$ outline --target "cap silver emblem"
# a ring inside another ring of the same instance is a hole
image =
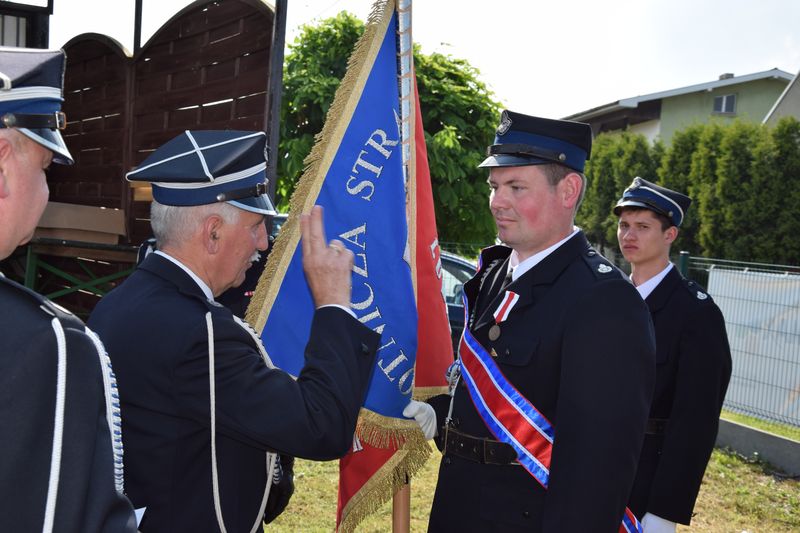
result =
[[[509,130],[512,125],[512,121],[508,114],[504,111],[501,116],[501,121],[496,131],[496,135],[503,135]]]

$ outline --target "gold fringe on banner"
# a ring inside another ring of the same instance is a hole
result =
[[[352,533],[358,525],[368,516],[374,513],[384,504],[423,467],[432,452],[430,447],[426,442],[423,448],[411,450],[398,450],[362,487],[357,493],[353,495],[342,511],[340,523],[337,533]]]
[[[449,390],[448,386],[445,386],[415,387],[413,396],[415,400],[424,401],[435,396],[443,394],[448,394]]]
[[[362,407],[356,426],[356,436],[361,440],[376,448],[396,448],[409,450],[427,446],[418,424],[412,419],[403,419],[384,416]]]

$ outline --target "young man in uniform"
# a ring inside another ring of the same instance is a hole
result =
[[[697,284],[684,278],[670,261],[669,252],[691,202],[690,197],[636,177],[613,209],[619,220],[617,236],[622,253],[631,266],[631,280],[649,308],[656,334],[656,384],[643,447],[629,504],[631,509],[642,521],[645,533],[674,533],[677,523],[689,525],[702,478],[716,439],[720,413],[731,372],[731,358],[723,316],[711,297]]]
[[[585,190],[584,166],[591,149],[591,129],[586,124],[533,117],[504,110],[494,143],[480,167],[489,168],[490,206],[502,244],[483,250],[477,275],[464,286],[470,318],[459,349],[459,361],[450,373],[452,394],[432,398],[442,457],[428,531],[582,532],[617,532],[622,521],[642,442],[654,379],[654,341],[647,309],[623,274],[592,249],[582,231],[574,226],[574,216]],[[421,408],[414,416],[421,423],[427,417]]]
[[[114,375],[100,340],[80,320],[42,296],[0,275],[0,449],[0,531],[135,532],[134,512],[123,493],[123,464],[119,406]],[[45,173],[51,163],[70,164],[74,162],[59,132],[66,126],[66,118],[60,110],[65,59],[64,52],[0,47],[0,260],[5,259],[18,247],[30,241],[49,196]]]

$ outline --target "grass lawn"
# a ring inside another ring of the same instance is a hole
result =
[[[691,527],[678,526],[678,532],[741,533],[787,533],[800,531],[800,480],[787,479],[774,475],[769,466],[747,461],[734,454],[719,450],[715,450],[706,472]],[[269,532],[332,532],[335,524],[338,471],[338,461],[323,463],[298,460],[295,467],[296,490],[286,512],[265,530]],[[411,532],[425,532],[441,453],[435,451],[421,473],[412,481]],[[362,523],[356,530],[360,533],[391,532],[391,503],[387,503],[376,513]]]
[[[767,421],[754,417],[726,410],[722,410],[721,418],[744,425],[764,431],[800,442],[800,427],[791,426],[791,425]]]

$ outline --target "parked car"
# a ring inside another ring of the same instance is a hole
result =
[[[447,307],[454,353],[457,349],[464,326],[464,308],[462,296],[464,283],[473,277],[477,271],[476,264],[460,256],[442,250],[441,256],[442,266],[442,291]]]

